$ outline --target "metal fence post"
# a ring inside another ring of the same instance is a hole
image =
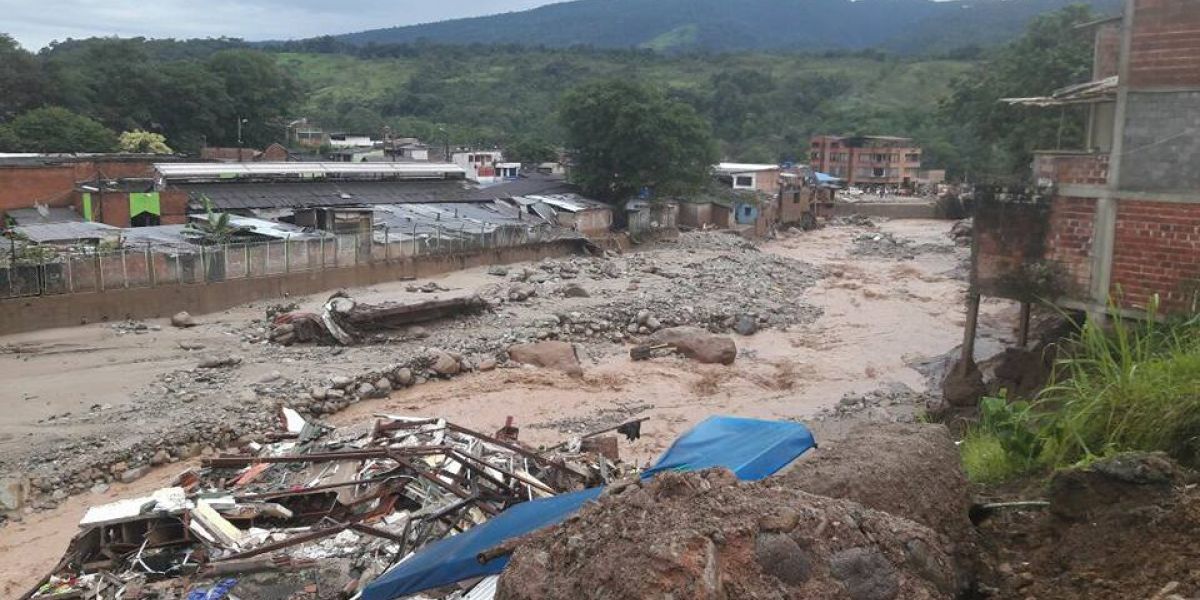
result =
[[[39,252],[38,255],[39,259],[38,274],[38,285],[39,291],[38,295],[46,295],[49,291],[48,278],[45,266],[45,252]]]
[[[284,240],[284,267],[285,265],[284,274],[290,273],[290,236],[286,236]]]
[[[70,293],[74,293],[73,284],[73,271],[72,264],[73,260],[71,255],[67,255],[65,263],[66,264],[67,288]]]
[[[125,288],[129,288],[129,283],[128,278],[126,258],[126,250],[123,246],[121,249],[121,264],[122,268],[123,284]]]
[[[147,268],[149,284],[152,288],[157,286],[157,280],[155,270],[155,265],[151,251],[150,244],[147,243],[145,251],[145,263]]]
[[[436,226],[436,247],[438,252],[440,253],[442,249],[442,242],[441,244],[442,236],[442,227],[440,224]]]
[[[176,273],[177,285],[181,286],[183,285],[182,274],[181,259],[182,251],[177,251],[175,255],[176,261]]]
[[[324,270],[326,267],[326,247],[324,233],[323,231],[320,238],[320,246],[321,270]]]
[[[390,262],[390,244],[389,227],[385,225],[384,230],[385,262]]]

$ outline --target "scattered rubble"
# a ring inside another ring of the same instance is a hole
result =
[[[191,590],[216,586],[236,590],[239,595],[264,583],[261,576],[334,567],[317,578],[289,577],[273,579],[271,597],[339,597],[361,589],[401,557],[433,541],[487,520],[511,505],[580,488],[602,485],[633,471],[615,461],[615,454],[580,450],[580,444],[564,444],[547,451],[522,446],[511,423],[494,436],[473,431],[442,419],[387,416],[367,425],[337,431],[285,408],[279,413],[280,429],[267,435],[273,444],[246,443],[236,451],[206,458],[201,469],[182,473],[173,485],[146,496],[89,508],[65,557],[27,598],[181,599]]]

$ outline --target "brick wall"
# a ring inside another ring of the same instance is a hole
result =
[[[0,213],[13,209],[32,207],[35,202],[56,206],[69,206],[71,201],[71,193],[75,185],[75,169],[73,165],[58,165],[51,167],[0,167]]]
[[[1095,35],[1095,49],[1093,69],[1093,80],[1099,80],[1118,75],[1119,69],[1119,60],[1121,44],[1121,27],[1119,23],[1110,23],[1099,26]]]
[[[1135,13],[1130,61],[1130,84],[1133,89],[1160,86],[1174,87],[1179,86],[1200,87],[1200,0],[1135,0]]]
[[[1055,184],[1075,184],[1106,185],[1108,178],[1109,154],[1055,153],[1037,153],[1034,158],[1033,169],[1035,180],[1040,181],[1045,180]]]
[[[1092,274],[1091,255],[1096,205],[1094,199],[1065,197],[1056,197],[1048,203],[986,202],[977,209],[975,220],[975,281],[980,292],[986,295],[1026,300],[1038,300],[1051,293],[1067,299],[1084,301],[1088,299]]]
[[[1045,258],[1058,266],[1065,277],[1064,286],[1076,298],[1084,298],[1090,288],[1092,273],[1092,251],[1096,205],[1096,200],[1089,198],[1055,197],[1051,204],[1047,233]]]
[[[122,159],[118,160],[87,160],[44,165],[14,166],[0,166],[0,213],[13,209],[32,207],[36,202],[52,206],[70,206],[74,201],[72,193],[78,182],[94,180],[98,177],[110,179],[141,178],[150,178],[155,175],[151,159]]]
[[[1125,305],[1144,308],[1153,294],[1159,293],[1164,312],[1186,311],[1191,309],[1200,285],[1200,204],[1171,203],[1136,201],[1121,201],[1118,206],[1115,246],[1112,273],[1113,294],[1121,293]]]

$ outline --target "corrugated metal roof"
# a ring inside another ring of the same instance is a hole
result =
[[[1061,88],[1053,92],[1050,96],[1021,98],[1004,98],[1000,100],[1011,105],[1032,106],[1039,107],[1060,106],[1076,104],[1086,104],[1115,101],[1119,83],[1118,75],[1103,79]]]
[[[577,194],[558,194],[554,195],[532,195],[521,197],[518,201],[522,200],[545,203],[555,208],[574,213],[580,212],[591,209],[610,209],[608,205],[585,198]]]
[[[527,174],[516,180],[478,189],[469,196],[473,199],[486,200],[545,194],[561,194],[576,193],[577,189],[560,176],[537,174]]]
[[[215,183],[181,184],[176,187],[187,191],[192,204],[197,207],[204,206],[204,198],[208,198],[214,208],[221,210],[240,210],[280,208],[328,207],[423,202],[471,201],[478,191],[466,187],[462,181],[441,181],[332,182],[248,183]]]
[[[714,167],[714,171],[721,174],[733,174],[775,170],[780,169],[779,165],[769,164],[731,163],[720,163]]]
[[[92,222],[68,222],[66,223],[52,223],[25,225],[12,228],[17,233],[36,243],[61,242],[66,242],[85,239],[92,239],[117,238],[123,230],[105,224]]]
[[[277,162],[260,162],[256,163],[156,163],[155,168],[166,180],[209,178],[213,179],[282,176],[310,177],[347,176],[379,176],[425,178],[439,178],[451,175],[465,176],[465,170],[460,166],[449,163],[408,162],[398,163]]]
[[[64,207],[44,207],[40,208],[20,208],[7,210],[5,214],[18,225],[24,225],[54,223],[82,222],[83,218],[70,208]]]
[[[463,596],[463,600],[493,600],[497,592],[499,575],[493,575],[484,578],[470,590],[467,594]]]
[[[315,239],[325,236],[322,232],[303,228],[291,224],[248,217],[239,216],[230,214],[228,223],[233,227],[245,230],[257,235],[278,239]],[[202,221],[208,221],[208,214],[197,214],[190,217]]]

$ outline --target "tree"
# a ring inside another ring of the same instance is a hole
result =
[[[668,197],[693,192],[704,184],[718,155],[709,124],[690,106],[667,98],[663,92],[644,83],[613,79],[582,84],[565,94],[560,112],[568,149],[574,155],[573,178],[587,193],[605,201],[622,203],[636,195],[642,188],[650,188],[657,197]]]
[[[981,176],[1007,178],[1026,175],[1033,150],[1080,146],[1082,142],[1082,119],[1064,109],[1060,111],[1010,106],[1000,102],[1001,98],[1047,95],[1058,88],[1089,80],[1092,61],[1092,39],[1076,30],[1075,25],[1092,19],[1091,10],[1085,5],[1072,5],[1063,9],[1034,19],[1022,37],[1000,49],[993,57],[953,83],[951,95],[942,103],[941,111],[946,130],[950,132],[962,128],[955,137],[962,141],[961,148],[966,155],[966,168]]]
[[[539,138],[525,136],[517,139],[504,146],[504,154],[506,160],[523,164],[537,164],[556,161],[559,154],[553,145]]]
[[[0,33],[0,91],[0,121],[8,118],[22,111],[35,106],[40,102],[44,87],[44,79],[39,61],[34,55],[24,50],[7,34]]]
[[[115,149],[117,140],[116,134],[95,120],[75,113],[60,107],[46,107],[25,112],[12,120],[8,127],[18,151],[57,153],[90,152],[109,152]]]
[[[295,81],[281,69],[271,56],[261,52],[249,50],[226,50],[214,54],[207,62],[207,67],[224,81],[225,92],[230,100],[229,114],[222,115],[221,125],[213,134],[222,144],[233,145],[237,143],[237,127],[239,119],[244,120],[242,128],[242,145],[264,147],[283,138],[286,119],[299,96],[299,88]]]
[[[166,138],[160,134],[138,130],[122,132],[118,140],[118,145],[121,151],[131,153],[171,154],[175,152],[166,144]]]

